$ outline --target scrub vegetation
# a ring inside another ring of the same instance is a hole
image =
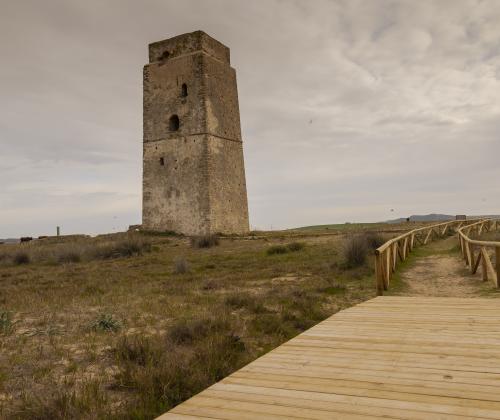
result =
[[[16,245],[0,245],[0,419],[50,419],[111,418],[148,419],[153,418],[320,321],[342,309],[375,296],[372,253],[368,250],[363,261],[354,265],[345,260],[346,243],[373,227],[355,226],[338,229],[273,232],[254,232],[246,237],[190,238],[136,232],[101,236],[94,238],[76,236],[44,239]],[[386,225],[382,237],[388,238],[407,226]]]

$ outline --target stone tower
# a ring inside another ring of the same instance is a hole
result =
[[[143,228],[147,230],[170,231],[191,235],[216,233],[241,234],[248,232],[249,228],[247,198],[235,69],[230,66],[230,52],[228,48],[200,30],[149,45],[149,63],[144,68],[143,120],[144,124],[143,155]]]

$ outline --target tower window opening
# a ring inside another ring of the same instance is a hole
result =
[[[169,120],[169,130],[172,131],[178,131],[180,126],[180,124],[179,117],[176,115],[172,115]]]
[[[162,158],[161,156],[159,161],[161,166],[164,166],[165,164],[163,156]]]
[[[185,83],[183,83],[181,87],[181,97],[187,97],[188,95],[188,91],[187,84]]]

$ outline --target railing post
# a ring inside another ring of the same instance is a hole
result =
[[[482,279],[483,281],[487,281],[488,279],[488,269],[487,262],[486,258],[488,258],[484,255],[487,251],[485,250],[487,249],[481,248],[481,253],[482,259],[481,257],[482,269]]]
[[[386,256],[385,257],[385,266],[386,270],[385,275],[384,290],[387,290],[389,285],[392,271],[392,267],[391,254],[392,246],[389,246],[385,251]]]
[[[382,259],[380,253],[377,251],[375,251],[375,261],[376,283],[377,293],[378,297],[383,295],[384,287],[384,276],[382,266]]]
[[[496,286],[499,287],[500,287],[500,246],[497,246],[495,249],[495,262],[497,279],[496,280]]]
[[[474,271],[475,262],[474,250],[474,246],[473,244],[469,244],[470,254],[470,269],[472,274]]]

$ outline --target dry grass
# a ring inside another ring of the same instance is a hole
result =
[[[119,234],[93,238],[73,238],[1,247],[0,258],[0,418],[61,419],[98,418],[116,418],[145,419],[153,418],[238,368],[337,311],[374,296],[371,260],[356,269],[342,269],[342,245],[348,237],[332,232],[332,236],[318,236],[301,231],[300,245],[292,245],[296,240],[291,233],[267,234],[251,238],[220,238],[219,246],[210,248],[193,247],[187,238],[141,234]],[[29,255],[30,263],[17,265],[11,257],[21,250]],[[269,246],[285,246],[287,253],[266,255]],[[181,276],[175,273],[180,260],[189,261],[189,268]]]

